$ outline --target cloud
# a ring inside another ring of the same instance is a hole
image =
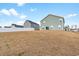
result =
[[[20,15],[20,19],[26,19],[28,17],[25,15]]]
[[[19,25],[23,25],[25,21],[19,21],[15,24]]]
[[[75,14],[70,14],[64,17],[68,18],[78,16],[78,14],[74,13]]]
[[[12,8],[10,9],[4,9],[0,10],[0,14],[3,15],[1,14],[5,15],[12,16],[10,15],[17,16],[20,14],[14,9]]]
[[[37,9],[35,8],[31,8],[30,11],[33,12]]]
[[[9,9],[4,9],[0,10],[0,15],[5,15],[10,16],[14,16],[20,19],[24,20],[28,17],[26,15],[19,13],[13,8]]]
[[[9,13],[10,11],[11,15],[19,17],[20,19],[24,19],[28,17],[27,16],[19,13],[14,9],[12,7],[10,10],[9,8]]]
[[[9,11],[10,10],[5,9],[1,9],[3,10],[0,10],[0,14],[2,14],[10,16],[11,15]]]
[[[22,6],[26,3],[17,3],[17,6]]]
[[[11,8],[12,9],[9,9],[10,14],[16,16],[20,15],[19,14],[15,9]]]

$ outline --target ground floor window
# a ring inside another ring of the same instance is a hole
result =
[[[49,27],[52,29],[55,27],[53,25]]]
[[[58,28],[61,29],[61,25],[58,25]]]

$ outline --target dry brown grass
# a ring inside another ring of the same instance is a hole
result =
[[[11,55],[19,56],[23,55],[32,56],[38,56],[36,55],[41,56],[55,56],[62,55],[60,56],[67,55],[65,56],[70,55],[75,55],[73,56],[78,55],[79,55],[79,33],[70,32],[60,31],[28,31],[26,32],[16,32],[4,33],[0,33],[0,55],[5,55],[3,56],[8,55],[6,56]]]

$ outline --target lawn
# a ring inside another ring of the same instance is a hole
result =
[[[59,31],[53,30],[48,31],[46,30],[42,30],[40,31],[32,31],[18,32],[12,32],[0,33],[0,55],[5,56],[74,56],[79,55],[79,33],[77,32],[78,33],[74,32]]]

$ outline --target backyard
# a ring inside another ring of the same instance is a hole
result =
[[[41,30],[39,31],[30,31],[16,32],[4,32],[6,33],[2,32],[0,34],[0,55],[9,56],[62,56],[67,55],[65,56],[71,55],[69,56],[73,55],[76,56],[74,55],[79,55],[79,33],[77,32],[72,32],[60,31],[52,30],[54,31],[50,30]]]

